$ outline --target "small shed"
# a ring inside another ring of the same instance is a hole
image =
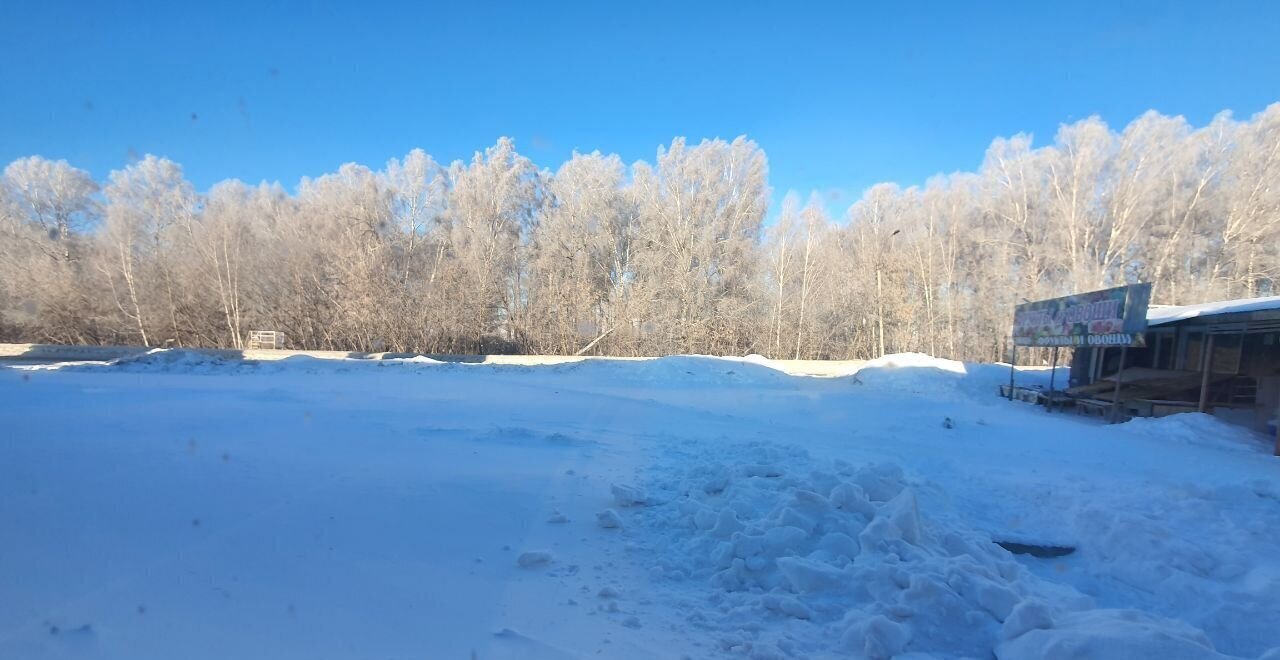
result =
[[[1210,412],[1226,420],[1273,433],[1280,402],[1280,295],[1185,306],[1150,306],[1146,315],[1145,346],[1124,349],[1112,347],[1079,347],[1074,351],[1068,395],[1078,398],[1094,398],[1117,404],[1129,416],[1159,416],[1188,411]]]

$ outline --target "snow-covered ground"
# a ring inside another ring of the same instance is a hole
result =
[[[0,367],[0,658],[545,658],[812,657],[1139,658],[1280,657],[1280,476],[1266,439],[1196,414],[1110,426],[997,398],[1006,368],[893,355],[840,378],[790,377],[758,359],[673,358],[531,367],[299,358],[254,364],[160,351],[122,364]],[[1012,555],[992,540],[1077,548],[1063,557]],[[1048,379],[1043,371],[1022,373],[1020,381]]]

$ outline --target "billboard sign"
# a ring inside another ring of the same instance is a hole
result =
[[[1151,284],[1144,283],[1023,304],[1016,306],[1013,331],[1014,343],[1019,346],[1090,346],[1099,347],[1144,346],[1147,326],[1147,313],[1151,292]]]

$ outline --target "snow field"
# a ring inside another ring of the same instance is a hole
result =
[[[1275,658],[1280,650],[1280,469],[1264,439],[1198,414],[1109,426],[998,399],[994,389],[1008,379],[1007,367],[963,364],[916,355],[886,356],[843,378],[801,378],[780,373],[762,359],[673,358],[528,367],[437,363],[419,358],[380,361],[295,358],[268,365],[163,351],[116,364],[0,369],[0,511],[0,658],[253,657],[700,658],[990,657]],[[995,540],[1075,547],[1069,556],[1041,559],[1007,553]],[[1048,381],[1047,370],[1020,371],[1019,382]]]

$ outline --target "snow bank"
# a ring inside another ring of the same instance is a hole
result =
[[[363,358],[339,358],[297,354],[275,359],[261,360],[243,357],[239,352],[228,349],[169,349],[158,348],[105,362],[65,363],[47,365],[58,369],[76,371],[96,371],[104,368],[131,373],[211,374],[218,373],[259,374],[277,374],[300,373],[309,374],[350,372],[354,370],[384,367],[399,367],[407,369],[422,367],[447,369],[456,365],[419,355],[381,359]]]
[[[243,373],[331,373],[380,368],[498,371],[509,374],[529,374],[570,375],[607,384],[705,386],[753,386],[785,383],[793,377],[778,369],[767,359],[757,355],[742,357],[718,357],[695,355],[640,359],[586,359],[554,364],[529,364],[446,362],[420,355],[378,359],[317,357],[301,354],[273,360],[244,359],[232,351],[210,351],[179,349],[153,349],[146,352],[102,363],[62,364],[54,366],[75,371],[108,368],[134,373],[176,373],[203,374],[231,371]]]
[[[382,358],[383,363],[394,364],[427,365],[435,366],[448,364],[446,362],[428,357],[423,355],[413,355],[406,357],[386,357]]]
[[[915,353],[888,355],[869,361],[855,373],[855,380],[871,389],[898,394],[918,394],[939,397],[977,397],[990,399],[999,392],[999,386],[1009,384],[1009,365],[967,363]],[[1015,374],[1015,383],[1020,386],[1037,386],[1047,390],[1052,370],[1046,368],[1018,367]],[[1060,367],[1054,387],[1066,387],[1068,370]]]
[[[1164,660],[1175,658],[1179,660],[1224,659],[1230,657],[1216,652],[1211,642],[1202,632],[1182,622],[1160,619],[1136,610],[1103,610],[1068,613],[1056,620],[1045,620],[1042,625],[1022,633],[1000,647],[998,653],[1000,660],[1070,660],[1086,658],[1114,658]]]
[[[1215,484],[1207,477],[1204,484],[1188,483],[1178,488],[1160,488],[1150,483],[1136,483],[1134,489],[1118,489],[1106,500],[1068,508],[1067,533],[1079,541],[1083,588],[1100,590],[1113,603],[1145,609],[1192,623],[1214,640],[1223,651],[1253,656],[1280,642],[1274,622],[1280,621],[1280,570],[1274,565],[1275,531],[1280,524],[1280,488],[1271,480],[1243,480],[1239,483]]]
[[[786,383],[793,377],[767,364],[767,360],[758,356],[742,358],[687,355],[635,360],[616,360],[604,359],[588,360],[536,368],[593,378],[603,378],[609,384],[668,384],[682,386],[754,386]]]
[[[574,376],[589,381],[621,386],[746,387],[785,385],[798,377],[784,371],[780,364],[756,354],[739,357],[688,355],[635,359],[581,359],[568,362],[537,364],[446,362],[421,355],[385,354],[381,359],[320,357],[300,353],[279,359],[259,360],[240,357],[235,351],[214,351],[183,349],[156,349],[104,363],[60,364],[51,367],[75,371],[109,368],[134,373],[173,373],[204,374],[227,372],[266,374],[281,373],[340,373],[379,368],[487,371],[497,370],[507,374],[540,374]],[[922,394],[990,398],[1008,379],[1008,365],[964,363],[915,353],[888,355],[868,362],[838,377],[847,377],[874,390],[902,394]],[[1017,384],[1048,387],[1049,369],[1019,366]],[[1059,369],[1059,382],[1066,383],[1067,369]]]
[[[1225,422],[1211,415],[1203,413],[1182,413],[1159,418],[1135,418],[1121,425],[1108,427],[1111,432],[1140,435],[1162,442],[1171,442],[1224,450],[1254,453],[1271,453],[1272,445],[1245,427]]]
[[[140,373],[207,373],[230,369],[239,369],[250,364],[237,357],[228,357],[211,353],[181,349],[161,349],[157,348],[138,354],[119,358],[108,362],[107,366],[124,371]],[[87,365],[80,368],[93,370],[101,365]]]

